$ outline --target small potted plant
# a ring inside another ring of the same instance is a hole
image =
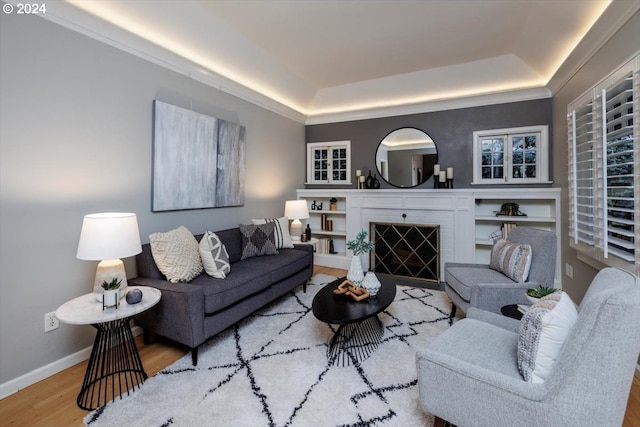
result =
[[[330,206],[329,204],[329,208],[332,212],[333,211],[337,210],[337,198],[333,197],[329,200]]]
[[[101,286],[104,290],[103,297],[103,307],[111,307],[115,306],[117,308],[118,303],[119,299],[119,290],[122,280],[115,277],[109,282],[105,281],[102,282]]]
[[[364,229],[357,233],[357,234],[355,239],[346,243],[348,249],[352,250],[354,255],[352,258],[350,267],[347,275],[347,279],[359,286],[364,277],[360,255],[369,251],[375,247],[374,243],[366,241],[367,233]]]
[[[559,289],[551,287],[547,287],[541,285],[535,288],[531,288],[527,289],[526,294],[527,298],[529,299],[532,304],[536,303],[539,299],[545,296],[555,293],[559,291]]]

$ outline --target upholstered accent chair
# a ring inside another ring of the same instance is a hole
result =
[[[457,307],[466,313],[470,306],[499,314],[502,306],[513,304],[529,304],[526,295],[526,289],[542,285],[550,287],[554,285],[557,251],[557,238],[554,232],[527,227],[518,226],[512,230],[508,237],[508,241],[519,244],[527,244],[531,246],[531,262],[527,280],[522,283],[518,283],[499,271],[490,268],[488,264],[445,263],[445,290],[453,304],[451,318],[455,316]]]
[[[621,426],[640,348],[640,279],[630,273],[614,268],[605,268],[597,274],[578,308],[578,317],[543,383],[526,382],[517,368],[519,332],[519,321],[473,308],[468,311],[466,318],[456,322],[426,348],[418,350],[416,357],[420,400],[424,410],[435,415],[438,424],[445,420],[459,426],[513,426],[517,425],[538,426]]]

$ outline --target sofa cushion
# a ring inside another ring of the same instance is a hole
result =
[[[295,248],[291,239],[288,227],[288,217],[281,217],[279,218],[272,218],[256,219],[252,219],[252,224],[257,225],[268,223],[273,223],[275,227],[274,228],[274,238],[275,236],[276,249]]]
[[[224,245],[215,233],[207,231],[202,238],[200,242],[199,247],[204,269],[207,274],[215,278],[224,279],[230,271],[230,267],[229,256]]]
[[[526,312],[520,322],[518,345],[518,368],[523,378],[527,381],[538,383],[544,382],[551,372],[556,360],[578,317],[575,305],[566,292],[562,292],[543,297]]]
[[[445,269],[445,280],[447,284],[467,302],[470,302],[472,289],[478,284],[485,283],[509,283],[513,281],[500,272],[489,268],[486,266],[477,265],[479,266],[450,266]]]
[[[276,248],[274,231],[275,225],[272,223],[268,223],[264,224],[258,225],[249,224],[251,225],[240,224],[239,228],[242,235],[242,253],[241,260],[244,260],[253,257],[279,254]]]
[[[531,245],[513,243],[505,239],[497,239],[494,243],[492,248],[491,255],[490,268],[501,272],[516,282],[520,283],[524,283],[528,277],[532,256]]]
[[[187,282],[191,280],[202,272],[203,267],[200,255],[198,242],[191,232],[185,226],[181,226],[176,229],[162,233],[154,233],[149,236],[151,251],[155,262],[159,269],[166,277],[168,281],[172,283]]]

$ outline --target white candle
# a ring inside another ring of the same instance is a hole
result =
[[[356,176],[360,177],[362,175],[362,171],[360,170],[356,170]]]
[[[447,167],[446,171],[446,175],[447,179],[453,179],[453,167]]]
[[[434,175],[439,175],[440,171],[440,165],[438,164],[434,164]]]
[[[365,176],[360,176],[359,178],[359,182],[364,183],[366,178]]]
[[[446,172],[444,171],[440,171],[439,174],[439,182],[446,182]]]

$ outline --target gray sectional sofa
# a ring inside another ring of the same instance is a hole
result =
[[[188,346],[191,350],[193,365],[197,364],[198,347],[208,339],[247,316],[259,308],[279,297],[301,284],[306,293],[306,283],[312,275],[313,267],[313,246],[306,244],[295,245],[294,249],[278,249],[279,254],[241,259],[242,249],[242,238],[239,228],[215,232],[225,246],[229,255],[231,266],[231,271],[224,280],[210,277],[204,272],[188,283],[170,283],[160,271],[154,261],[149,244],[144,244],[142,253],[136,256],[138,277],[128,280],[130,285],[150,286],[161,290],[162,298],[157,305],[135,317],[135,323],[143,328],[146,342],[150,332],[158,334]],[[199,242],[203,235],[195,235]]]

